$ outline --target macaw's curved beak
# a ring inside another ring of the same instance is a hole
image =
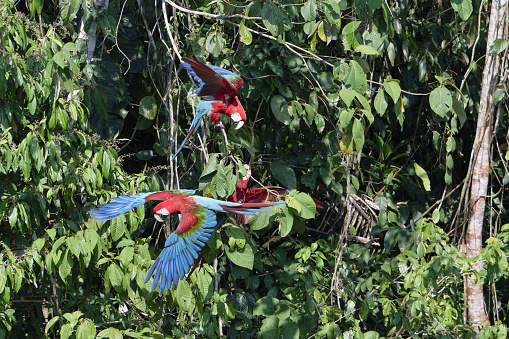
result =
[[[244,124],[244,123],[243,121],[239,121],[236,126],[235,129],[237,130],[241,128]]]
[[[244,120],[243,122],[241,115],[239,113],[235,113],[231,115],[231,119],[233,124],[237,124],[236,125],[235,129],[240,129],[244,124]]]

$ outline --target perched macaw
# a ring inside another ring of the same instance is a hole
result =
[[[122,196],[111,199],[111,202],[90,210],[89,212],[96,220],[109,220],[115,218],[148,201],[161,201],[152,209],[156,220],[162,221],[162,216],[173,214],[181,214],[181,219],[177,228],[166,240],[164,248],[154,262],[147,275],[145,283],[149,281],[150,277],[155,273],[152,289],[153,291],[160,281],[160,290],[161,294],[166,288],[176,287],[178,283],[189,271],[202,249],[209,239],[213,231],[217,229],[220,225],[216,216],[216,212],[225,212],[249,215],[255,215],[269,210],[263,208],[276,205],[280,203],[240,203],[221,201],[196,195],[194,190],[174,190],[136,194],[138,195]]]
[[[251,203],[274,202],[278,200],[284,201],[286,195],[291,191],[285,188],[274,186],[266,186],[258,188],[247,188],[249,180],[251,176],[251,168],[248,164],[244,165],[247,171],[246,175],[237,183],[236,190],[233,196],[229,197],[228,200],[234,202]],[[243,215],[237,214],[237,223],[247,226],[249,217],[248,215]],[[313,198],[312,198],[315,203],[317,208],[323,208],[323,203]]]
[[[246,116],[245,111],[238,98],[238,90],[243,84],[243,80],[236,74],[219,67],[204,64],[196,60],[184,57],[180,67],[187,70],[200,86],[195,93],[203,99],[197,106],[195,115],[189,130],[183,142],[174,156],[173,159],[177,156],[191,135],[195,133],[200,122],[204,116],[208,116],[211,122],[213,122],[217,125],[220,121],[220,114],[228,115],[235,125],[237,130],[242,127],[246,120]]]

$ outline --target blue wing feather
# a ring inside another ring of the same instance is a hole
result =
[[[206,208],[202,207],[197,215],[200,219],[197,227],[183,234],[179,235],[175,233],[170,234],[165,243],[165,246],[148,271],[145,282],[147,283],[155,270],[154,280],[152,286],[153,291],[159,282],[161,294],[166,289],[177,287],[179,281],[188,273],[194,262],[194,259],[198,258],[198,253],[209,239],[212,233],[218,226],[215,212]]]
[[[111,202],[99,206],[90,210],[88,213],[98,220],[104,220],[104,221],[113,219],[129,211],[134,208],[142,205],[146,202],[145,198],[155,192],[151,192],[147,193],[141,193],[136,195],[115,197],[111,199]]]

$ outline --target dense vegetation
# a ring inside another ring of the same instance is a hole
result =
[[[473,270],[464,253],[464,229],[468,216],[464,187],[475,129],[486,45],[489,5],[476,0],[431,1],[333,0],[228,2],[118,1],[8,1],[0,2],[0,298],[0,337],[120,338],[125,337],[328,337],[332,338],[425,337],[507,337],[509,231],[505,193],[509,181],[506,94],[502,83],[495,96],[498,112],[492,156],[490,189],[486,219],[484,270],[477,275],[486,288],[486,307],[491,323],[477,335],[464,320],[464,276]],[[203,251],[207,262],[168,294],[151,293],[151,281],[145,284],[145,275],[177,219],[162,225],[143,207],[109,222],[92,221],[86,211],[118,195],[177,188],[199,189],[213,198],[225,199],[232,194],[246,162],[250,164],[258,184],[283,186],[293,190],[284,209],[251,219],[249,227],[239,227],[232,216]],[[227,142],[217,127],[205,124],[174,162],[170,159],[189,128],[197,102],[188,74],[178,70],[180,56],[189,56],[238,72],[245,81],[239,95],[249,118],[244,128],[235,131],[225,119]],[[325,208],[315,215],[308,196],[323,201]],[[490,45],[492,53],[506,53],[506,40]]]

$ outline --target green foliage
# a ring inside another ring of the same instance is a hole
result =
[[[434,204],[465,176],[479,99],[487,19],[477,3],[467,0],[437,3],[329,0],[191,3],[190,10],[216,15],[235,15],[220,19],[177,11],[167,26],[159,2],[110,2],[106,10],[81,0],[59,3],[28,1],[26,9],[6,3],[0,8],[0,216],[0,337],[120,338],[127,337],[281,337],[371,338],[408,336],[469,337],[472,329],[463,323],[463,276],[473,270],[452,236],[458,195],[451,195],[451,203]],[[167,293],[151,292],[152,279],[145,283],[146,274],[176,219],[161,227],[143,207],[107,222],[89,220],[88,209],[119,195],[178,187],[202,190],[204,195],[227,200],[245,171],[243,163],[249,163],[259,184],[288,187],[284,205],[272,207],[270,212],[249,218],[249,227],[241,227],[229,216],[219,233],[214,233],[203,251],[205,263]],[[183,70],[177,74],[178,62],[175,51],[239,73],[245,81],[239,96],[249,118],[242,129],[226,128],[227,146],[218,128],[201,128],[173,163],[171,158],[188,129],[197,100]],[[507,227],[503,226],[499,236],[489,238],[481,256],[486,266],[477,279],[494,284],[502,306],[507,299]],[[376,221],[365,230],[372,247],[344,240],[357,237],[363,222],[342,227],[347,193],[370,197],[377,209]],[[505,305],[493,326],[483,328],[477,337],[506,337]],[[503,157],[493,156],[492,169],[502,193],[509,181]],[[490,200],[492,212],[505,211],[503,196]],[[492,53],[505,53],[508,44],[502,39],[490,46]],[[505,132],[497,131],[498,147],[508,156]],[[499,108],[506,102],[503,88],[494,94]],[[85,49],[90,37],[98,37],[92,56]],[[317,211],[313,196],[322,201],[325,208]]]

